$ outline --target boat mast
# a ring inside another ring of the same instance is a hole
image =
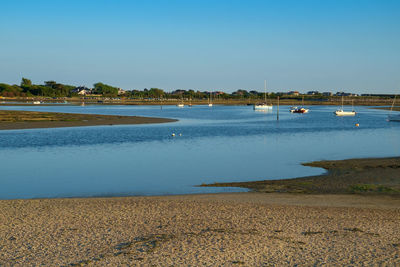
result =
[[[397,95],[395,95],[391,106],[390,113],[392,112],[395,102]]]
[[[266,96],[266,88],[267,84],[266,86],[266,79],[264,82],[264,101],[267,105]]]
[[[344,98],[342,95],[342,112],[344,110],[343,108],[343,104]]]

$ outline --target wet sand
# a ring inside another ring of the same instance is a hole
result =
[[[41,128],[73,127],[84,126],[115,125],[138,124],[161,123],[178,121],[174,119],[156,118],[149,117],[127,116],[97,115],[91,114],[80,114],[64,113],[42,112],[20,111],[8,111],[0,110],[0,130],[26,129]]]
[[[259,193],[232,193],[221,194],[145,197],[67,199],[0,200],[0,265],[11,266],[36,266],[40,265],[85,266],[236,266],[352,265],[384,265],[395,266],[400,264],[400,199],[387,196],[271,194]]]

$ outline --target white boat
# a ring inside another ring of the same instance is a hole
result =
[[[33,101],[33,104],[41,104],[41,101]]]
[[[267,102],[266,95],[266,79],[264,82],[264,102],[262,103],[254,104],[253,109],[256,110],[272,110],[273,107],[272,104],[270,106]]]
[[[400,114],[392,114],[393,110],[393,109],[395,102],[397,96],[395,96],[391,107],[390,112],[388,116],[388,121],[391,121],[400,122]]]
[[[254,110],[272,110],[272,105],[268,105],[267,103],[262,103],[258,104],[255,104],[253,107]]]
[[[213,106],[212,101],[212,94],[210,91],[210,94],[208,106],[211,107]]]
[[[344,111],[343,106],[343,95],[342,97],[342,108],[335,111],[334,114],[337,116],[354,116],[356,115],[356,111],[355,113],[353,106],[353,100],[352,103],[352,111]]]
[[[181,103],[178,103],[176,106],[180,108],[183,108],[184,106],[183,96],[182,94]]]
[[[338,109],[340,110],[336,110],[335,113],[336,116],[355,116],[356,114],[356,112],[354,111],[345,111],[342,109]]]

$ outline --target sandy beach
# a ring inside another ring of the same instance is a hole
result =
[[[395,266],[400,264],[400,199],[389,196],[323,195],[243,193],[187,195],[179,196],[67,199],[0,200],[0,266],[36,266],[40,265],[83,266],[239,266],[352,265],[382,265]]]

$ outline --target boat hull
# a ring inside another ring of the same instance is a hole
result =
[[[389,115],[388,117],[388,121],[400,122],[400,115]]]
[[[293,113],[298,113],[302,114],[310,112],[309,111],[308,109],[302,108],[298,109],[298,108],[296,109],[291,109],[290,112]]]
[[[337,116],[355,116],[356,114],[356,112],[354,111],[346,111],[338,110],[333,113]]]
[[[253,108],[255,110],[272,110],[273,106],[272,108],[272,105],[254,105]]]

